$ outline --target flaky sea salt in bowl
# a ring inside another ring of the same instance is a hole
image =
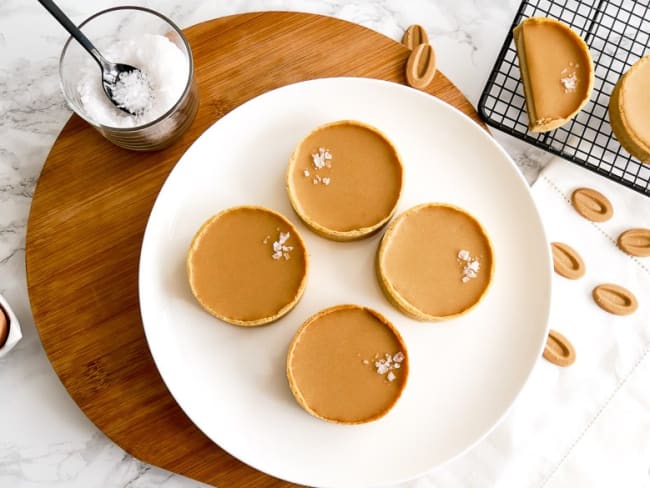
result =
[[[97,64],[87,52],[73,39],[68,39],[61,55],[59,67],[61,87],[66,101],[72,110],[94,127],[111,142],[126,149],[147,151],[161,149],[169,145],[188,129],[195,117],[198,107],[198,95],[194,75],[193,59],[189,44],[179,27],[166,17],[150,9],[139,7],[117,7],[102,11],[85,20],[79,27],[95,44],[109,61],[133,65],[141,71],[143,77],[127,77],[118,82],[119,90],[114,91],[114,96],[125,108],[137,114],[132,115],[116,107],[103,92],[101,81],[101,72]]]

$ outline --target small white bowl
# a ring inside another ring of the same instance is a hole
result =
[[[0,294],[0,306],[4,311],[7,317],[9,324],[9,334],[6,342],[0,349],[0,358],[4,357],[20,340],[22,337],[22,333],[19,321],[5,298]]]

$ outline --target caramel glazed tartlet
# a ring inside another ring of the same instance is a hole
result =
[[[330,240],[345,241],[363,238],[376,232],[387,223],[395,211],[401,193],[403,178],[403,167],[397,151],[388,138],[377,129],[361,122],[346,120],[326,124],[315,129],[298,144],[289,161],[286,178],[287,190],[290,202],[296,213],[312,231]]]
[[[225,210],[207,220],[194,236],[187,257],[187,272],[192,293],[204,309],[214,316],[226,322],[241,326],[255,326],[270,323],[282,317],[297,304],[305,289],[308,266],[308,257],[305,244],[295,227],[283,216],[267,208],[254,206],[240,206]]]
[[[612,129],[620,143],[629,153],[645,164],[650,164],[650,53],[635,63],[618,81],[610,99],[609,112]]]
[[[391,410],[401,396],[407,381],[409,370],[409,362],[406,347],[400,334],[388,320],[376,311],[356,305],[339,305],[320,311],[306,321],[296,333],[289,347],[287,358],[287,376],[290,388],[297,402],[309,413],[317,418],[340,424],[361,424],[379,419]]]
[[[485,295],[492,280],[494,265],[492,246],[486,232],[478,221],[466,211],[449,204],[430,203],[413,207],[399,216],[392,222],[381,241],[376,255],[376,273],[380,287],[390,302],[405,315],[420,321],[436,321],[456,317],[464,314],[478,304]]]
[[[525,20],[514,29],[513,33],[522,79],[529,121],[529,129],[533,132],[546,132],[560,127],[576,116],[589,100],[594,84],[594,68],[590,51],[584,40],[567,25],[554,19],[541,17],[532,17]]]

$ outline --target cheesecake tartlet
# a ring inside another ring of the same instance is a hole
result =
[[[493,277],[494,260],[491,242],[483,227],[472,215],[453,205],[438,203],[428,203],[411,208],[397,217],[388,228],[380,243],[376,257],[376,272],[379,284],[390,303],[407,316],[422,321],[437,321],[460,316],[476,306],[486,293]]]
[[[551,18],[539,17],[532,17],[523,21],[514,29],[513,33],[524,90],[529,121],[529,129],[533,132],[545,132],[553,130],[563,125],[575,117],[589,100],[594,86],[594,65],[588,46],[580,36],[564,23]]]
[[[643,163],[650,164],[650,55],[646,55],[634,64],[618,81],[610,98],[609,109],[610,120],[613,131],[621,145],[633,156]]]
[[[298,144],[289,161],[286,179],[287,190],[290,202],[296,213],[312,231],[326,238],[338,241],[346,241],[360,239],[376,232],[388,222],[395,210],[401,194],[403,179],[403,168],[399,154],[387,137],[375,128],[357,121],[344,120],[326,124],[315,129]]]
[[[213,216],[202,225],[192,240],[187,257],[187,272],[192,293],[204,309],[214,316],[228,323],[241,326],[256,326],[273,322],[288,313],[299,301],[305,288],[308,269],[308,256],[305,244],[297,230],[284,216],[267,208],[256,206],[240,206],[227,209]]]
[[[287,376],[290,388],[298,404],[315,417],[338,424],[359,424],[376,420],[384,416],[398,401],[405,387],[409,372],[409,360],[405,344],[399,333],[387,319],[374,310],[356,305],[339,305],[320,311],[306,321],[296,333],[289,347],[287,358]]]

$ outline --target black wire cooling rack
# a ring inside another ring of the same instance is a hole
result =
[[[609,98],[618,79],[630,66],[648,52],[650,44],[650,0],[523,0],[513,22],[512,29],[525,18],[536,16],[551,17],[565,22],[584,38],[590,48],[595,67],[595,85],[590,101],[569,124],[548,133],[528,132],[528,120],[522,83],[511,29],[500,52],[479,102],[479,112],[487,124],[631,188],[650,197],[650,165],[644,165],[627,153],[620,145],[611,131],[608,113]]]

